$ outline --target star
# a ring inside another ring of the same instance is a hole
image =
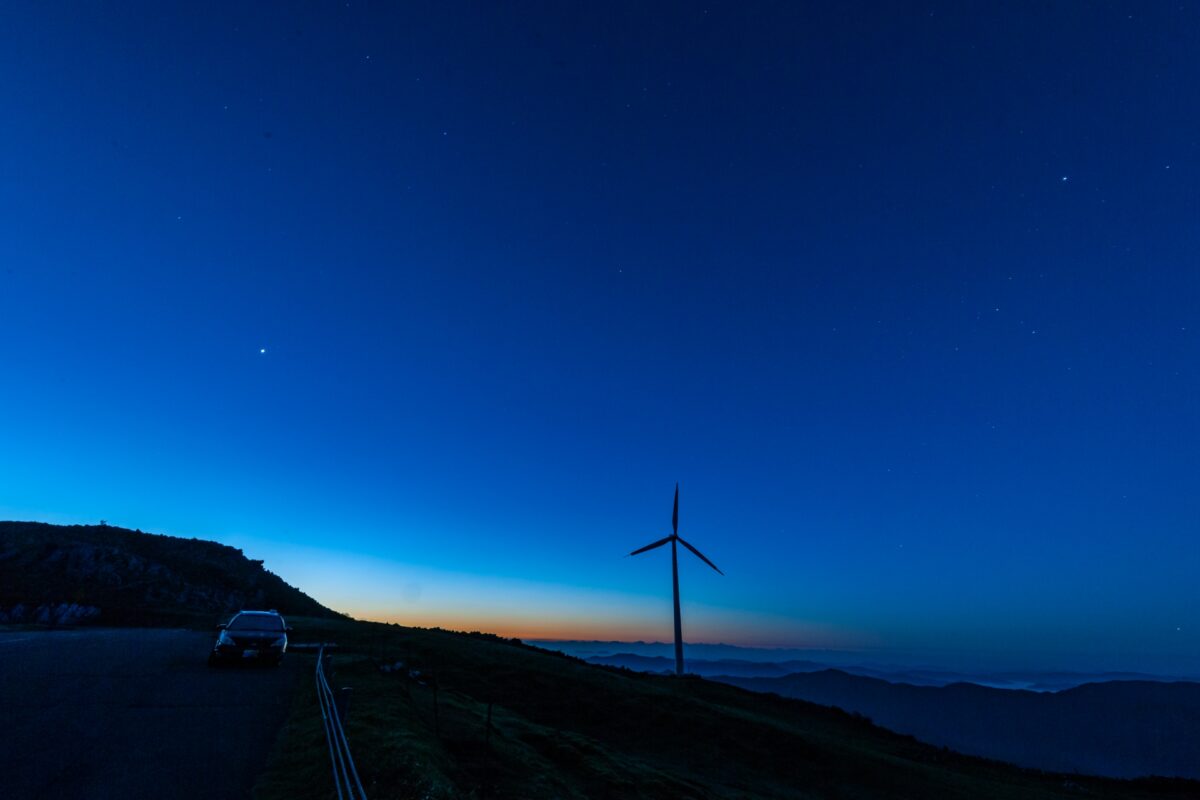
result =
[[[260,348],[259,353],[261,354],[265,354],[266,352],[266,348]]]
[[[1064,176],[1061,177],[1061,182],[1067,182],[1069,176],[1064,175]]]

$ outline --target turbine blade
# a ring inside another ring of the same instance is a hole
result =
[[[681,543],[692,552],[709,566],[723,576],[725,574],[697,549],[685,540],[680,537],[677,537],[679,542]]]
[[[679,497],[679,485],[677,481],[675,489],[674,504],[672,520],[673,533],[677,535],[678,529],[678,519]]]
[[[674,537],[669,536],[634,551],[629,554],[631,556],[639,554],[659,547],[669,542]]]

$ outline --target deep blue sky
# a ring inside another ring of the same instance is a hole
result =
[[[689,557],[682,565],[685,634],[694,641],[877,648],[1011,660],[1194,669],[1199,658],[1200,393],[1200,9],[1194,3],[914,4],[350,4],[200,6],[6,3],[0,19],[0,516],[117,524],[234,543],[330,605],[377,618],[563,637],[670,637],[669,559],[663,550],[628,560],[622,554],[668,532],[673,483],[682,482],[681,531],[728,573],[720,578]]]

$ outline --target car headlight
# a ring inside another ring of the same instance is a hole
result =
[[[281,648],[286,645],[286,636],[282,636],[272,642],[272,647]]]
[[[230,637],[226,631],[221,631],[218,637],[217,642],[218,646],[224,645],[226,646],[230,646],[234,644],[232,637]]]

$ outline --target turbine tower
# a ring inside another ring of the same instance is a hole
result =
[[[678,535],[679,486],[678,482],[675,489],[674,506],[672,520],[673,534],[632,552],[628,555],[632,556],[652,550],[669,543],[671,544],[673,593],[674,599],[674,636],[675,670],[677,675],[683,675],[683,656],[677,554],[677,543],[682,544],[705,563],[721,575],[725,574],[697,549]]]

